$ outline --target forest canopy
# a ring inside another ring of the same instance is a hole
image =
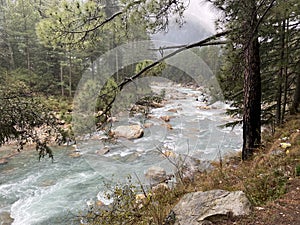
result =
[[[0,41],[1,111],[1,144],[13,137],[21,137],[24,127],[31,129],[49,123],[42,115],[49,115],[55,111],[60,111],[61,118],[71,120],[69,114],[72,110],[71,102],[83,72],[93,64],[100,55],[122,44],[151,39],[151,34],[168,28],[173,17],[179,25],[184,25],[184,12],[189,6],[188,1],[178,0],[125,1],[121,0],[108,1],[104,0],[88,1],[63,1],[1,0],[0,5]],[[226,99],[230,101],[235,108],[228,113],[239,118],[244,127],[244,158],[251,156],[253,149],[259,146],[261,141],[261,125],[279,125],[283,123],[287,114],[298,112],[300,99],[299,48],[299,1],[269,0],[258,1],[206,0],[220,12],[216,24],[217,33],[209,39],[192,44],[174,47],[173,52],[193,48],[205,60],[209,54],[217,56],[215,62],[207,60],[209,64],[215,64],[214,69]],[[154,61],[150,63],[144,63],[146,67],[138,72],[134,63],[123,76],[119,76],[113,81],[116,89],[121,88],[132,78],[136,78],[145,73],[152,74],[148,71],[159,63]],[[114,67],[125,59],[119,55],[111,57],[110,66]],[[42,106],[49,99],[54,99],[63,104],[50,103],[50,109]]]

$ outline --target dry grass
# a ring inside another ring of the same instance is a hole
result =
[[[126,207],[125,212],[132,212],[131,216],[127,213],[126,216],[131,219],[135,223],[124,223],[124,217],[118,217],[114,213],[115,221],[111,220],[111,224],[166,224],[165,219],[175,205],[186,192],[203,191],[216,189],[220,189],[232,191],[236,190],[240,190],[244,191],[254,206],[268,206],[278,199],[283,196],[295,196],[289,195],[291,184],[299,182],[300,170],[300,130],[300,116],[290,118],[283,126],[278,128],[275,134],[270,133],[266,130],[263,135],[264,139],[264,147],[256,151],[252,159],[243,163],[239,154],[213,163],[215,169],[208,172],[200,173],[196,174],[195,179],[191,182],[181,183],[171,190],[162,189],[148,194],[147,200],[142,207],[136,208],[136,205],[132,203],[135,199],[132,197],[123,199],[132,202],[129,204],[122,204]],[[254,213],[246,218],[237,219],[235,224],[253,224],[257,217],[262,217],[260,221],[265,221],[264,224],[271,224],[271,217],[269,211],[260,212],[254,211]],[[279,146],[283,139],[292,145],[285,149]],[[219,224],[232,224],[232,221],[220,221]],[[129,193],[120,192],[127,196]],[[270,206],[270,210],[275,208]],[[107,214],[112,220],[111,215]],[[134,215],[138,218],[133,219]],[[90,223],[94,225],[99,223]],[[291,221],[290,224],[295,224]]]

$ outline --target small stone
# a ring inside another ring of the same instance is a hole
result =
[[[255,209],[260,211],[265,209],[262,207],[255,207]]]
[[[0,165],[4,165],[8,163],[8,160],[4,158],[2,159],[0,159]]]
[[[280,143],[280,147],[284,149],[291,147],[291,144],[289,143]]]
[[[95,153],[98,155],[103,155],[107,154],[110,150],[109,147],[104,147],[103,149],[99,150],[98,149]]]
[[[81,157],[81,153],[79,152],[74,152],[68,155],[73,158],[77,158]]]
[[[166,123],[164,124],[163,125],[163,126],[170,130],[174,129],[173,128],[171,124]]]
[[[144,128],[149,128],[154,125],[152,124],[154,123],[146,123],[142,126],[144,126]]]
[[[152,191],[155,192],[162,192],[170,190],[169,186],[165,183],[160,183],[158,184],[153,187],[152,186]]]
[[[179,111],[176,109],[169,109],[168,112],[178,113],[177,112]]]
[[[170,120],[170,116],[162,116],[159,118],[166,122],[169,122]]]
[[[167,178],[166,172],[163,168],[155,166],[151,167],[150,167],[145,174],[145,177],[152,181],[160,183],[160,182],[164,182]]]

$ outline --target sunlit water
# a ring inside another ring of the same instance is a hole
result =
[[[164,168],[168,173],[172,173],[174,169],[168,160],[163,157],[157,149],[168,149],[180,154],[186,154],[202,160],[213,160],[224,154],[239,151],[241,147],[241,128],[232,129],[228,128],[225,129],[218,127],[232,119],[223,114],[228,106],[219,102],[215,103],[210,109],[201,109],[205,104],[200,100],[196,102],[196,97],[201,95],[200,91],[196,91],[188,88],[177,87],[177,99],[172,99],[162,108],[152,109],[153,118],[145,122],[150,122],[154,125],[146,129],[144,136],[133,141],[119,139],[116,144],[104,143],[98,140],[86,140],[76,144],[82,156],[78,158],[73,158],[68,155],[74,151],[72,146],[53,147],[55,158],[54,164],[47,158],[38,163],[36,151],[25,151],[12,159],[8,164],[0,166],[0,213],[9,212],[14,220],[13,225],[64,224],[78,224],[74,218],[87,209],[87,201],[101,199],[105,190],[104,183],[123,181],[129,174],[140,179],[143,183],[147,183],[144,174],[150,166],[159,166]],[[165,123],[158,117],[168,115],[172,118],[169,123],[173,129],[167,129],[163,124]],[[110,148],[110,153],[103,155],[97,155],[96,152],[105,146]],[[137,123],[141,121],[137,118],[124,118],[121,123],[128,121]]]

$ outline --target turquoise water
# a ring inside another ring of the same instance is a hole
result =
[[[120,139],[114,144],[106,143],[96,140],[87,139],[77,143],[77,147],[82,157],[73,158],[68,155],[75,150],[72,146],[53,147],[55,158],[54,164],[47,158],[38,163],[36,151],[25,151],[12,159],[8,164],[0,166],[0,212],[9,212],[14,220],[13,225],[68,224],[79,224],[74,218],[87,208],[87,201],[101,199],[105,190],[104,183],[123,181],[128,174],[135,174],[145,183],[144,173],[150,166],[159,166],[165,168],[169,174],[173,172],[173,166],[157,151],[157,147],[171,150],[179,154],[186,154],[202,160],[210,160],[217,159],[219,155],[239,151],[241,147],[241,129],[237,128],[233,130],[221,128],[218,126],[233,119],[223,114],[228,105],[218,102],[208,109],[203,109],[204,103],[195,100],[195,96],[200,96],[201,92],[187,88],[177,87],[176,98],[171,98],[163,108],[152,109],[153,118],[148,121],[154,125],[146,129],[144,137],[132,141]],[[171,118],[170,123],[173,129],[168,130],[158,118],[168,114]],[[103,156],[97,155],[96,151],[104,147],[108,147],[111,151]],[[122,122],[140,123],[140,119],[125,117]],[[173,89],[175,87],[165,87],[168,94],[168,88]]]

